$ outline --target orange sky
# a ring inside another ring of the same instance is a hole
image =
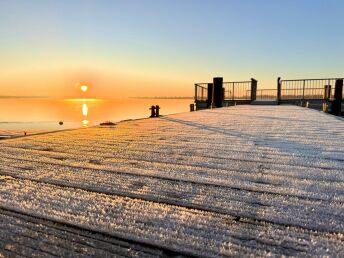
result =
[[[173,79],[173,76],[164,78],[163,76],[150,76],[146,74],[118,72],[105,70],[99,71],[96,69],[62,69],[32,69],[19,71],[3,72],[0,77],[0,85],[10,85],[9,87],[3,86],[0,89],[0,95],[23,96],[75,97],[83,96],[103,98],[117,98],[139,96],[192,96],[193,92],[193,81],[180,78]],[[87,85],[89,90],[85,93],[81,93],[80,85]]]
[[[335,0],[330,2],[318,0],[291,1],[231,1],[227,0],[211,1],[157,1],[153,0],[137,1],[107,1],[67,0],[53,1],[37,0],[33,1],[1,0],[0,8],[0,95],[68,97],[80,97],[81,92],[77,85],[85,84],[89,86],[88,96],[95,98],[122,98],[136,96],[194,96],[194,82],[211,82],[213,77],[223,76],[225,81],[238,81],[249,80],[253,77],[258,80],[258,88],[276,88],[276,79],[280,76],[284,79],[343,77],[344,41],[342,13],[344,6],[343,1]],[[327,12],[331,14],[322,19]]]

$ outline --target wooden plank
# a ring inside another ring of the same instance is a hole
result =
[[[120,123],[114,128],[94,128],[46,134],[1,141],[0,150],[0,216],[4,222],[0,226],[0,232],[4,237],[0,243],[0,255],[31,255],[35,252],[52,257],[62,251],[67,255],[75,255],[78,250],[86,250],[97,256],[104,254],[165,256],[169,254],[205,256],[250,255],[262,256],[271,255],[328,255],[337,256],[343,254],[344,230],[344,133],[343,120],[312,110],[289,106],[239,106],[235,107],[172,115],[155,119],[147,119]],[[70,235],[63,241],[54,225],[63,225],[69,229],[87,233],[84,242],[80,240],[74,245],[75,236]],[[98,242],[106,238],[106,248],[99,242],[84,246],[95,235],[99,236]],[[60,244],[57,249],[48,247],[55,240]],[[45,241],[38,245],[37,239]]]

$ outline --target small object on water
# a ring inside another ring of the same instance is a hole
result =
[[[63,125],[63,121],[61,121],[60,120],[59,125]]]
[[[109,121],[104,122],[100,123],[100,126],[114,126],[115,124],[116,123]]]
[[[156,117],[159,117],[160,116],[159,113],[160,108],[159,105],[156,105],[155,109],[156,111]]]
[[[149,108],[151,111],[151,116],[149,117],[153,118],[151,117],[156,117],[156,112],[155,111],[156,107],[153,105],[152,104],[151,108]]]

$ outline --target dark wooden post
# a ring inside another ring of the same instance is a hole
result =
[[[221,77],[215,77],[213,78],[214,94],[214,103],[215,107],[222,107],[223,105],[223,86],[223,78]]]
[[[256,100],[257,92],[257,80],[256,80],[253,78],[251,78],[251,101],[252,101]]]
[[[342,93],[343,95],[343,79],[337,79],[335,85],[335,90],[334,99],[332,103],[331,113],[334,115],[340,115],[341,113]]]
[[[208,83],[207,88],[207,108],[209,108],[210,107],[212,103],[213,93],[212,94],[213,89],[213,85],[212,83]]]
[[[277,82],[277,99],[279,105],[281,101],[281,77],[278,77]]]

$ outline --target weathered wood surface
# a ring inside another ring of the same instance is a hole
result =
[[[166,256],[170,255],[203,256],[265,256],[270,255],[317,256],[324,255],[344,257],[344,120],[316,111],[293,106],[238,106],[234,107],[179,114],[159,118],[129,121],[120,123],[113,128],[93,128],[40,135],[0,141],[0,256],[106,256]]]

